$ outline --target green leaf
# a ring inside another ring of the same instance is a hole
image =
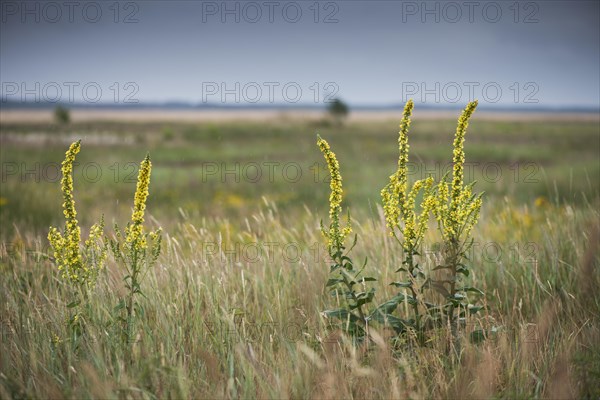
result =
[[[359,279],[359,282],[368,282],[377,281],[377,279],[372,277],[364,277]]]
[[[389,284],[399,288],[409,288],[411,287],[411,283],[409,282],[393,282]]]
[[[354,248],[357,243],[357,234],[355,234],[354,237],[352,245],[350,247],[349,252]],[[349,215],[349,210],[348,212],[348,217]]]
[[[417,301],[411,296],[406,296],[403,294],[398,294],[386,302],[380,305],[372,312],[371,316],[374,317],[381,314],[391,314],[397,308],[399,304],[403,303],[405,300],[408,304],[413,305],[417,304]]]
[[[360,320],[359,318],[352,313],[345,309],[339,309],[335,310],[327,310],[322,312],[322,314],[328,318],[337,318],[343,321],[347,321],[349,317],[351,322],[355,322]]]
[[[478,306],[470,305],[469,304],[468,309],[471,315],[475,314],[485,308],[482,306]]]
[[[362,292],[360,293],[356,296],[357,300],[355,307],[351,307],[352,309],[357,308],[363,305],[371,302],[374,296],[375,290],[373,287],[369,292]]]
[[[367,300],[365,299],[361,299],[363,300],[359,300],[354,304],[349,304],[349,308],[352,310],[354,310],[358,308],[367,303]]]
[[[329,278],[325,286],[326,287],[334,286],[335,285],[343,282],[343,279],[339,278]]]
[[[380,323],[384,324],[393,328],[397,333],[401,333],[405,331],[407,325],[406,321],[393,315],[389,314],[378,313],[378,314],[372,316],[372,319]]]
[[[374,317],[380,314],[388,314],[392,313],[403,300],[404,295],[399,295],[394,297],[386,302],[380,305],[372,312],[371,317],[376,318]]]
[[[144,316],[144,309],[139,303],[135,303],[134,306],[135,311],[142,317]]]
[[[80,300],[76,300],[70,303],[65,307],[69,308],[73,308],[79,305],[80,303],[81,305],[81,301]]]
[[[416,299],[412,296],[410,295],[406,295],[408,296],[401,296],[403,297],[402,301],[404,302],[405,300],[409,305],[413,305],[413,306],[418,304]]]
[[[346,261],[352,263],[352,260],[347,256],[342,256],[340,259],[340,261]]]
[[[114,307],[113,311],[117,312],[124,308],[125,308],[126,304],[127,303],[123,300],[122,300]]]
[[[351,285],[352,285],[356,282],[354,282],[354,277],[345,270],[343,269],[340,270],[340,275],[342,275],[342,279],[346,282],[347,282]]]
[[[479,289],[470,286],[466,286],[459,289],[458,290],[458,291],[473,292],[477,293],[481,295],[484,295],[484,292]]]
[[[420,269],[416,268],[415,268],[412,273],[413,277],[416,278],[423,278],[427,277],[425,275]]]

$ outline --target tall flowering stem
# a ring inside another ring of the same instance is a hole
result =
[[[443,264],[438,266],[438,270],[446,270],[448,273],[444,280],[430,281],[432,287],[445,296],[447,301],[443,309],[447,319],[450,323],[454,334],[457,330],[457,322],[468,315],[476,312],[481,308],[469,303],[467,293],[483,294],[480,290],[469,286],[459,286],[460,275],[469,276],[469,269],[466,264],[467,252],[473,242],[470,238],[470,234],[479,217],[483,194],[472,194],[473,183],[465,185],[464,180],[464,166],[465,158],[464,143],[469,121],[477,106],[477,101],[473,101],[466,106],[458,120],[453,146],[453,167],[451,183],[444,176],[437,186],[435,200],[434,215],[438,223],[439,229],[444,241],[443,254]]]
[[[325,140],[318,136],[317,144],[323,155],[327,164],[331,178],[329,202],[329,216],[330,222],[329,227],[325,227],[321,221],[321,230],[328,242],[328,250],[333,263],[330,267],[331,278],[327,282],[326,287],[333,287],[331,294],[337,298],[339,303],[340,299],[345,299],[345,306],[337,309],[324,311],[324,316],[336,318],[342,321],[342,327],[346,332],[350,333],[355,340],[362,341],[368,332],[368,319],[364,307],[373,300],[375,290],[372,287],[369,291],[365,282],[374,281],[374,278],[361,276],[362,271],[367,262],[359,269],[355,267],[348,254],[351,249],[346,252],[344,243],[347,236],[351,233],[349,213],[345,227],[341,226],[340,217],[342,210],[341,204],[343,199],[342,178],[338,161],[335,154]],[[356,242],[356,235],[352,248]]]
[[[55,262],[62,278],[69,284],[74,296],[69,305],[76,310],[68,321],[72,331],[72,338],[75,343],[81,334],[83,329],[82,322],[83,318],[79,306],[82,301],[80,294],[87,298],[87,291],[93,287],[96,283],[99,271],[103,269],[106,259],[106,247],[102,240],[104,225],[103,219],[98,223],[92,226],[87,240],[81,245],[81,230],[78,223],[75,206],[74,191],[73,168],[76,157],[81,147],[81,142],[77,141],[71,144],[65,155],[61,170],[62,174],[61,183],[61,189],[63,197],[63,214],[65,218],[65,226],[62,234],[56,227],[50,227],[48,237],[52,250]]]
[[[121,301],[116,310],[125,309],[126,317],[120,319],[124,326],[122,339],[130,345],[133,339],[133,327],[134,317],[141,312],[142,308],[135,300],[137,294],[142,294],[141,285],[143,273],[156,263],[161,250],[161,228],[147,234],[144,230],[146,204],[149,194],[149,189],[152,165],[149,155],[147,155],[140,165],[131,220],[126,227],[123,236],[117,225],[115,229],[117,238],[111,242],[111,247],[116,259],[123,262],[127,270],[127,274],[124,279],[128,293],[127,298]],[[131,355],[130,348],[127,353],[129,359]]]
[[[435,205],[434,196],[434,182],[432,177],[415,181],[410,191],[408,191],[408,178],[409,146],[408,135],[414,103],[410,99],[405,105],[400,127],[398,140],[399,154],[397,170],[390,178],[389,182],[381,191],[383,208],[387,226],[391,235],[402,245],[404,256],[403,265],[396,272],[406,272],[407,280],[403,282],[393,282],[392,284],[404,290],[395,298],[399,301],[404,301],[412,306],[413,316],[411,325],[419,333],[421,324],[420,299],[420,292],[418,281],[424,275],[415,258],[418,253],[418,248],[428,228],[429,215]],[[416,198],[422,190],[423,196],[420,215],[416,211]]]

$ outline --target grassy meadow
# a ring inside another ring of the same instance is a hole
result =
[[[396,290],[390,285],[402,260],[401,249],[387,233],[379,193],[397,167],[399,119],[350,120],[341,126],[315,119],[279,118],[271,120],[174,122],[76,121],[67,126],[27,120],[0,123],[1,182],[0,187],[0,398],[596,398],[600,397],[600,157],[600,126],[597,119],[488,119],[474,114],[466,140],[465,181],[477,180],[476,190],[486,192],[470,258],[472,273],[466,280],[484,291],[485,310],[466,325],[457,352],[449,352],[448,330],[434,330],[425,346],[396,346],[389,329],[373,330],[369,343],[355,346],[320,313],[336,303],[324,288],[330,270],[326,244],[319,230],[319,221],[328,219],[329,174],[316,142],[316,133],[327,139],[338,158],[344,183],[344,205],[349,207],[358,241],[352,257],[368,261],[366,271],[377,279],[375,301],[389,297]],[[47,237],[49,226],[63,226],[60,164],[71,142],[82,139],[74,174],[74,196],[84,239],[91,225],[104,215],[107,236],[113,236],[113,222],[123,227],[130,218],[139,163],[149,152],[153,165],[145,226],[163,229],[163,251],[143,282],[140,302],[144,311],[137,322],[130,355],[126,357],[110,317],[125,292],[121,266],[110,256],[89,299],[85,333],[76,349],[68,338],[68,289],[51,260]],[[456,119],[426,118],[414,115],[410,133],[410,181],[450,172]],[[485,327],[489,333],[483,341],[473,340],[475,327]],[[425,238],[429,246],[439,240],[432,234]]]

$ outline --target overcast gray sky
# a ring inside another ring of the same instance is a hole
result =
[[[357,105],[382,105],[402,102],[411,96],[418,103],[461,106],[474,96],[487,106],[600,107],[600,1],[458,1],[454,2],[368,1],[259,1],[253,2],[147,1],[119,2],[111,1],[1,2],[0,39],[1,100],[24,101],[44,100],[116,103],[159,101],[179,101],[239,105],[279,103],[314,104],[335,96]]]

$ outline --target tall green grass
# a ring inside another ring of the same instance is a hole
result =
[[[192,219],[185,213],[164,238],[164,251],[142,285],[146,297],[139,300],[146,312],[132,347],[132,364],[127,364],[119,340],[110,326],[111,308],[123,294],[121,268],[111,260],[90,306],[89,330],[78,353],[74,353],[67,339],[65,291],[52,264],[41,255],[24,249],[43,249],[44,238],[26,233],[19,237],[19,248],[0,248],[2,337],[0,389],[3,398],[37,397],[160,398],[169,397],[284,398],[495,397],[519,397],[598,396],[600,317],[597,205],[576,208],[552,204],[535,209],[502,201],[489,202],[482,211],[482,222],[473,234],[483,243],[494,243],[503,251],[498,259],[482,251],[473,253],[473,280],[488,293],[486,301],[490,311],[481,320],[498,329],[495,335],[477,345],[465,339],[460,361],[448,361],[445,349],[448,337],[435,337],[429,346],[393,355],[385,338],[390,332],[373,330],[371,347],[355,347],[344,336],[331,330],[319,311],[327,306],[323,288],[327,275],[326,249],[315,245],[321,242],[313,213],[305,210],[291,220],[267,200],[261,209],[242,221],[223,218]],[[362,244],[354,256],[370,258],[367,273],[386,283],[394,272],[376,267],[394,260],[395,252],[380,210],[352,222]],[[376,289],[384,295],[391,289],[382,285]],[[522,246],[534,241],[535,252]],[[257,246],[263,249],[258,257],[251,249]]]
[[[461,337],[460,354],[448,356],[449,335],[433,335],[427,345],[398,352],[390,343],[392,331],[372,329],[364,346],[357,346],[320,313],[330,305],[325,288],[330,260],[317,223],[327,212],[324,164],[318,181],[311,176],[293,185],[285,181],[250,183],[190,180],[203,161],[261,161],[259,148],[267,148],[267,160],[296,160],[307,170],[320,156],[314,149],[314,135],[308,125],[219,124],[200,128],[172,123],[165,143],[161,127],[139,124],[74,124],[74,129],[85,134],[101,131],[100,137],[120,134],[124,143],[97,143],[88,160],[109,168],[117,159],[138,161],[140,148],[125,139],[148,131],[143,146],[153,152],[153,180],[146,221],[148,228],[164,227],[163,252],[141,283],[143,315],[139,316],[129,355],[113,322],[114,307],[127,293],[123,283],[124,267],[109,257],[86,311],[88,326],[77,350],[69,342],[68,290],[50,258],[46,234],[49,225],[61,223],[59,182],[37,182],[3,175],[0,209],[0,398],[492,398],[595,398],[600,396],[600,240],[598,187],[593,178],[597,173],[597,127],[592,124],[504,123],[479,121],[465,148],[469,156],[480,153],[482,161],[501,160],[505,172],[512,160],[508,144],[521,143],[524,161],[537,161],[535,150],[545,143],[551,150],[540,159],[541,184],[508,181],[477,186],[489,192],[473,235],[476,241],[470,255],[472,284],[484,290],[486,310]],[[364,273],[377,279],[374,285],[380,298],[393,297],[394,270],[384,266],[402,264],[401,256],[387,230],[383,210],[367,192],[376,196],[397,156],[397,146],[381,146],[383,134],[393,138],[396,122],[349,125],[337,132],[321,130],[335,145],[342,165],[362,164],[365,168],[345,168],[344,182],[353,212],[352,226],[361,243],[352,252],[356,260],[370,259]],[[121,168],[116,184],[110,175],[95,183],[78,183],[75,167],[75,193],[82,227],[106,214],[107,227],[129,218],[132,188]],[[2,124],[0,128],[2,162],[56,162],[62,159],[66,139],[59,127],[48,128],[47,146],[18,138],[47,127]],[[412,149],[424,162],[437,161],[436,151],[447,157],[454,121],[414,121]],[[490,328],[486,340],[478,340],[477,326]],[[435,243],[437,237],[427,234],[425,243]]]

